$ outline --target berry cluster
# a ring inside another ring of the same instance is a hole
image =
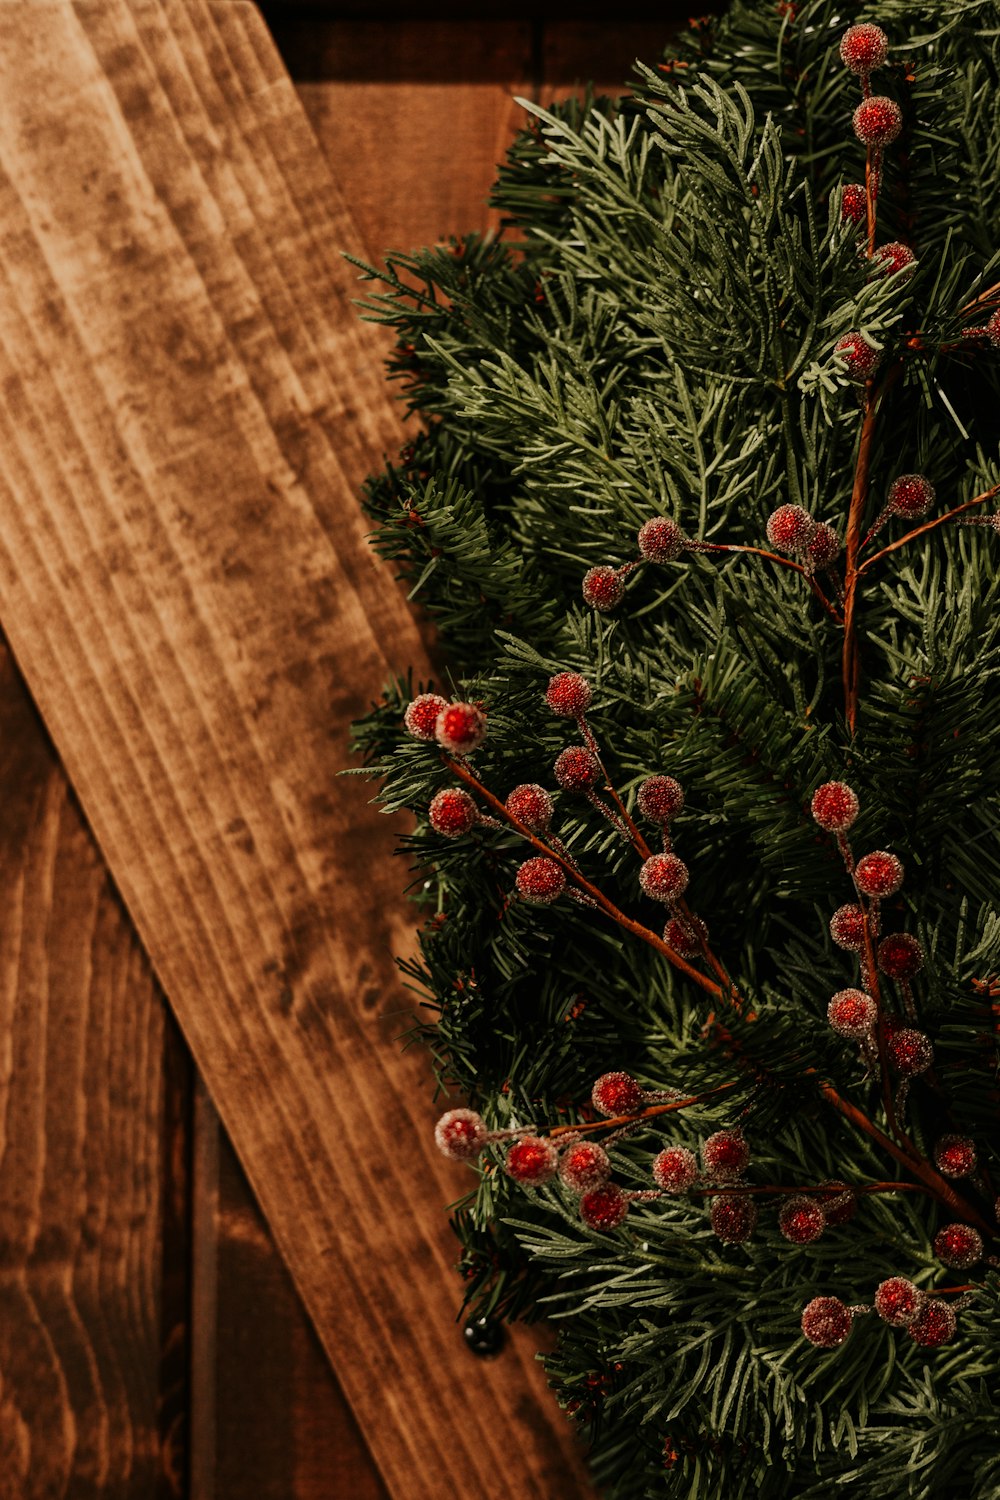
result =
[[[663,516],[656,516],[648,519],[639,530],[637,538],[639,558],[618,567],[604,564],[593,567],[584,576],[582,587],[583,598],[587,605],[601,612],[609,612],[619,604],[624,594],[625,579],[642,563],[665,564],[676,560],[690,543],[674,520]]]
[[[943,1300],[944,1293],[927,1293],[905,1278],[895,1275],[880,1283],[875,1292],[872,1307],[866,1304],[848,1305],[835,1296],[820,1296],[809,1302],[802,1312],[801,1327],[804,1337],[815,1346],[829,1349],[842,1345],[850,1333],[856,1316],[874,1311],[882,1321],[891,1327],[905,1330],[913,1342],[924,1348],[933,1349],[951,1341],[957,1330],[956,1307]],[[957,1304],[959,1309],[966,1304],[963,1296]]]
[[[840,553],[840,540],[835,530],[826,523],[818,522],[800,505],[784,504],[771,513],[766,523],[766,537],[775,550],[797,559],[807,573],[831,566]]]

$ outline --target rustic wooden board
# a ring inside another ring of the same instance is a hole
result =
[[[353,487],[399,432],[368,338],[347,303],[355,288],[336,251],[360,246],[265,32],[249,6],[8,0],[0,44],[0,392],[0,615],[99,841],[391,1492],[415,1500],[451,1493],[559,1498],[587,1493],[576,1450],[523,1340],[494,1365],[471,1364],[454,1325],[453,1249],[440,1207],[464,1181],[432,1154],[424,1063],[389,1044],[407,1017],[387,954],[406,940],[390,831],[364,812],[356,783],[337,780],[345,723],[394,664],[420,659],[419,639],[388,578],[365,553]]]

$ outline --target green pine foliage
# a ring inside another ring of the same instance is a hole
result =
[[[1000,353],[986,337],[967,338],[1000,304],[1000,6],[986,0],[759,3],[700,20],[632,80],[633,96],[534,106],[493,188],[507,231],[358,267],[373,289],[360,305],[399,336],[390,371],[422,434],[365,489],[376,545],[438,628],[452,676],[443,684],[393,683],[355,736],[385,809],[415,812],[417,831],[403,842],[424,921],[419,959],[402,967],[428,1009],[423,1028],[449,1107],[469,1102],[494,1130],[585,1121],[592,1080],[611,1067],[689,1096],[730,1084],[716,1099],[658,1117],[613,1146],[615,1182],[645,1191],[655,1151],[740,1124],[752,1146],[749,1184],[904,1183],[912,1190],[864,1195],[855,1218],[798,1247],[778,1232],[779,1197],[758,1196],[759,1226],[746,1244],[724,1245],[710,1229],[704,1192],[633,1202],[621,1228],[594,1232],[559,1183],[525,1190],[503,1174],[501,1145],[487,1148],[454,1215],[472,1314],[552,1318],[562,1337],[546,1364],[559,1399],[589,1437],[595,1476],[610,1500],[656,1497],[999,1497],[1000,1280],[989,1261],[952,1273],[934,1255],[933,1235],[953,1217],[907,1167],[830,1105],[823,1083],[890,1136],[882,1079],[826,1022],[830,995],[859,981],[856,959],[831,943],[829,916],[855,895],[835,841],[809,817],[810,794],[825,780],[847,779],[862,801],[853,850],[892,849],[905,863],[905,885],[883,908],[883,930],[914,932],[927,956],[914,988],[918,1024],[935,1045],[934,1075],[913,1082],[904,1127],[924,1162],[946,1130],[975,1138],[982,1174],[956,1185],[989,1225],[996,1223],[1000,932],[1000,536],[993,526],[940,525],[875,562],[860,583],[855,621],[862,682],[853,732],[845,710],[841,559],[819,577],[828,611],[800,573],[752,553],[686,550],[673,562],[636,567],[617,610],[596,612],[580,596],[586,569],[636,560],[636,530],[653,515],[672,516],[691,540],[769,549],[764,524],[779,504],[799,504],[845,539],[865,403],[879,389],[862,533],[874,524],[896,475],[926,473],[938,491],[931,519],[1000,483]],[[438,748],[404,733],[401,714],[416,689],[484,703],[490,732],[470,766],[498,798],[523,781],[555,791],[557,833],[588,880],[623,911],[658,933],[665,913],[639,892],[637,851],[583,798],[556,791],[551,765],[576,732],[543,703],[550,675],[580,671],[595,690],[590,722],[614,787],[632,812],[642,779],[663,772],[683,783],[687,802],[671,833],[691,876],[687,898],[746,1005],[742,1016],[680,973],[653,944],[565,897],[546,908],[513,898],[515,870],[532,849],[507,825],[445,839],[426,820],[432,795],[458,782]],[[860,89],[837,52],[845,26],[863,19],[887,30],[891,57],[872,85],[902,107],[904,134],[885,152],[877,242],[904,241],[918,255],[914,274],[875,274],[856,227],[841,218],[841,185],[864,180],[865,152],[850,128]],[[821,1294],[864,1305],[891,1274],[928,1289],[973,1284],[953,1342],[929,1350],[868,1312],[837,1349],[816,1349],[799,1332],[803,1306]],[[867,395],[833,351],[846,333],[859,330],[883,357]],[[907,532],[892,518],[861,560]],[[883,1011],[902,1013],[903,995],[883,978]]]

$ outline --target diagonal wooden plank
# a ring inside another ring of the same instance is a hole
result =
[[[337,779],[345,726],[391,663],[420,659],[418,635],[386,576],[364,554],[353,486],[398,431],[367,336],[346,304],[355,282],[336,257],[349,221],[253,13],[238,17],[258,62],[236,48],[221,9],[199,4],[8,0],[0,47],[0,615],[95,832],[392,1494],[416,1500],[452,1493],[558,1499],[588,1492],[570,1433],[551,1408],[524,1340],[495,1365],[471,1365],[454,1327],[453,1250],[439,1208],[464,1182],[430,1153],[424,1065],[388,1042],[406,1019],[388,953],[406,940],[388,829],[362,813],[356,784]]]

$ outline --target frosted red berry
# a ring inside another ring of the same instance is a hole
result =
[[[554,1145],[548,1140],[538,1136],[526,1135],[512,1144],[508,1151],[504,1166],[507,1173],[513,1180],[524,1185],[540,1185],[554,1178],[558,1165],[558,1154]]]
[[[667,945],[684,958],[696,957],[701,951],[701,943],[708,940],[708,927],[701,919],[693,915],[682,917],[673,917],[665,925],[663,936]]]
[[[639,1113],[644,1105],[644,1093],[638,1082],[629,1074],[623,1071],[611,1071],[598,1078],[592,1087],[591,1100],[596,1112],[608,1118]]]
[[[645,779],[638,788],[637,800],[640,811],[644,817],[657,824],[666,824],[679,814],[684,805],[684,793],[682,787],[674,778],[663,775],[655,775]]]
[[[907,1331],[910,1338],[919,1345],[926,1348],[936,1348],[948,1342],[954,1337],[958,1325],[954,1310],[940,1298],[928,1298],[914,1320],[909,1325]]]
[[[597,1142],[579,1141],[566,1149],[560,1156],[558,1172],[561,1182],[572,1192],[582,1194],[600,1186],[610,1178],[612,1168],[610,1159],[606,1151]]]
[[[594,1230],[606,1231],[619,1227],[624,1221],[628,1213],[629,1201],[627,1196],[616,1184],[608,1182],[588,1192],[580,1199],[580,1213],[584,1223]]]
[[[891,1327],[907,1327],[918,1314],[926,1301],[925,1294],[909,1280],[896,1276],[884,1280],[875,1291],[874,1306],[879,1317]]]
[[[842,1181],[833,1180],[820,1184],[825,1190],[819,1197],[827,1225],[838,1226],[850,1221],[856,1215],[859,1204],[857,1194]]]
[[[862,991],[853,988],[840,991],[831,998],[827,1011],[829,1023],[836,1033],[848,1039],[860,1041],[871,1032],[877,1021],[877,1008],[871,997]]]
[[[979,1233],[971,1226],[961,1223],[953,1223],[942,1228],[935,1236],[933,1243],[934,1252],[944,1265],[957,1270],[966,1270],[979,1262],[983,1255],[983,1240]]]
[[[683,1192],[690,1188],[698,1178],[698,1165],[696,1155],[686,1147],[674,1146],[663,1149],[654,1159],[652,1165],[652,1175],[655,1182],[664,1192],[673,1194]]]
[[[784,1238],[790,1242],[799,1245],[812,1243],[820,1237],[826,1227],[826,1218],[822,1208],[817,1200],[801,1194],[788,1199],[781,1207],[778,1219],[779,1229]]]
[[[850,378],[857,381],[864,381],[872,375],[880,362],[880,352],[858,332],[851,332],[839,339],[834,347],[834,352],[843,362]]]
[[[876,899],[883,899],[896,893],[902,885],[904,872],[901,861],[894,855],[885,851],[875,851],[864,856],[858,861],[855,871],[855,881],[858,888],[863,894]]]
[[[799,554],[805,552],[814,533],[815,524],[812,518],[802,506],[791,504],[784,504],[771,513],[766,522],[766,536],[771,545],[782,552]]]
[[[882,29],[870,22],[853,25],[845,32],[840,44],[840,56],[845,66],[858,76],[865,76],[884,65],[888,51],[888,38]]]
[[[750,1151],[748,1143],[740,1130],[723,1130],[710,1135],[702,1145],[702,1159],[706,1174],[716,1181],[736,1181],[750,1163]]]
[[[862,101],[854,111],[852,124],[857,138],[867,146],[884,146],[894,141],[900,133],[902,126],[902,116],[900,108],[893,100],[883,96],[873,96]]]
[[[814,820],[827,831],[844,832],[852,826],[858,816],[859,802],[856,794],[848,785],[839,781],[832,781],[819,786],[811,798],[811,809]]]
[[[582,590],[585,603],[599,611],[605,612],[614,609],[620,602],[624,592],[624,583],[617,570],[607,565],[602,565],[590,569],[584,576]]]
[[[830,921],[829,928],[832,939],[838,946],[847,951],[858,952],[864,948],[864,911],[858,904],[846,904],[837,909]]]
[[[732,1244],[744,1243],[751,1238],[757,1222],[757,1208],[752,1198],[745,1194],[725,1194],[713,1198],[709,1215],[711,1226],[716,1235],[723,1243]]]
[[[835,530],[825,523],[817,523],[805,552],[805,562],[814,568],[827,567],[835,561],[840,551],[840,540]]]
[[[977,1154],[975,1144],[971,1139],[957,1135],[950,1134],[941,1137],[934,1147],[934,1161],[939,1172],[950,1179],[961,1179],[969,1176],[975,1171],[977,1164]]]
[[[446,705],[438,715],[435,726],[435,738],[439,744],[453,755],[462,756],[470,753],[481,745],[486,736],[486,717],[482,710],[474,704],[460,702]]]
[[[545,696],[548,707],[559,716],[570,718],[578,718],[586,712],[592,700],[592,690],[586,678],[577,673],[563,672],[555,675],[550,679]]]
[[[886,1042],[886,1054],[891,1067],[902,1076],[908,1078],[923,1074],[933,1063],[933,1047],[926,1035],[914,1029],[902,1028],[894,1033]]]
[[[887,507],[894,515],[907,519],[916,519],[924,515],[934,501],[935,497],[935,488],[925,476],[918,474],[908,474],[897,477],[888,490]]]
[[[835,1348],[843,1343],[851,1331],[853,1320],[850,1309],[837,1297],[817,1297],[808,1303],[802,1312],[801,1323],[802,1333],[809,1342],[820,1348]]]
[[[426,741],[434,741],[436,724],[441,711],[447,707],[447,700],[437,694],[427,693],[414,698],[406,708],[404,716],[404,726],[413,737]]]
[[[842,189],[841,198],[841,217],[842,221],[858,225],[865,223],[867,218],[867,196],[865,186],[861,184],[845,184]]]
[[[428,811],[429,821],[434,831],[447,837],[458,837],[470,831],[480,818],[475,803],[469,794],[459,789],[447,788],[438,792],[431,801]]]
[[[515,881],[517,891],[522,898],[532,904],[547,905],[555,901],[566,889],[566,876],[560,865],[553,860],[542,855],[525,861],[516,872]]]
[[[877,248],[874,252],[872,262],[875,269],[885,275],[891,275],[906,270],[912,273],[917,264],[917,259],[912,249],[901,242],[889,242]]]
[[[674,560],[680,553],[684,544],[684,539],[679,526],[671,519],[664,517],[655,517],[646,521],[638,533],[638,544],[640,553],[644,559],[658,563],[663,563]]]
[[[985,326],[984,332],[994,346],[1000,349],[1000,308],[992,314]]]
[[[681,896],[688,885],[689,873],[686,866],[678,857],[669,854],[652,856],[644,862],[639,875],[640,886],[645,895],[657,901],[672,902]]]
[[[553,772],[558,783],[562,789],[579,792],[588,791],[594,787],[600,778],[600,768],[596,756],[582,747],[570,746],[561,752],[554,763]]]
[[[441,1152],[450,1159],[456,1161],[467,1161],[477,1156],[487,1141],[488,1133],[486,1125],[480,1116],[472,1110],[460,1108],[446,1112],[435,1125],[435,1142]]]
[[[548,792],[538,784],[529,783],[517,786],[508,795],[505,802],[506,810],[521,823],[533,832],[545,832],[550,825],[553,812],[552,798]]]
[[[922,947],[918,940],[910,934],[901,932],[887,935],[880,943],[877,952],[877,961],[879,969],[889,977],[898,980],[908,980],[913,977],[923,968],[924,956]]]

